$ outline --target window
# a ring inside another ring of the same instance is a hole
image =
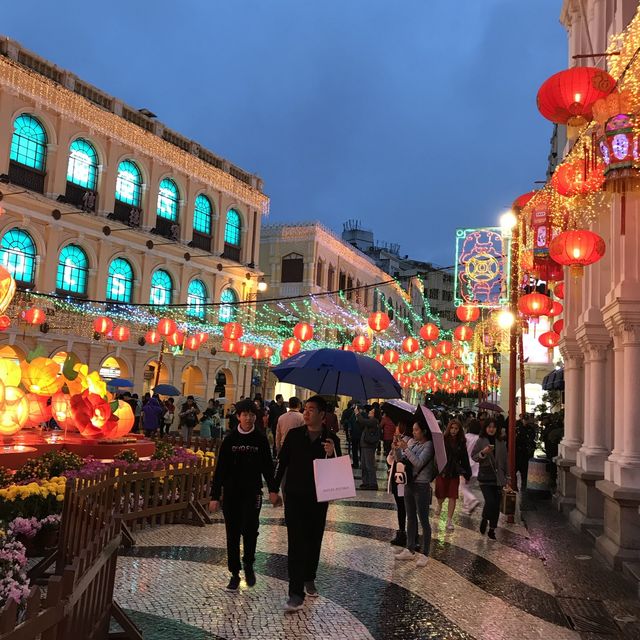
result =
[[[142,190],[142,175],[139,169],[135,163],[126,159],[119,164],[116,183],[116,199],[123,203],[131,205],[134,207],[140,207]]]
[[[443,277],[443,278],[444,283],[452,283],[453,281],[453,275],[449,274],[450,273],[445,273]]]
[[[346,295],[347,300],[352,300],[353,296],[353,291],[351,290],[353,287],[353,278],[350,276],[348,276],[346,283],[347,292]]]
[[[60,252],[57,270],[56,287],[58,291],[67,292],[79,295],[86,295],[87,291],[88,261],[87,256],[82,248],[73,244],[64,247]]]
[[[452,292],[443,290],[442,293],[442,300],[445,301],[452,301],[453,297]]]
[[[227,214],[227,217],[225,227],[224,242],[231,245],[239,247],[240,246],[241,224],[239,213],[234,209],[230,209]]]
[[[363,303],[365,307],[369,307],[369,289],[366,284],[365,286],[364,284],[363,295]]]
[[[130,303],[132,299],[133,271],[131,264],[126,260],[122,258],[116,258],[109,265],[106,295],[107,299],[112,301]]]
[[[346,275],[344,272],[340,272],[339,275],[338,288],[341,292],[342,291],[346,288]]]
[[[169,273],[161,269],[158,269],[153,273],[151,281],[150,302],[151,304],[162,305],[166,305],[170,304],[172,299],[173,285],[172,279]]]
[[[44,128],[40,122],[32,115],[24,114],[17,117],[14,122],[14,131],[11,144],[10,155],[10,159],[25,166],[44,172],[46,160],[47,136]]]
[[[324,265],[322,260],[319,259],[316,264],[316,286],[320,287],[322,286],[323,276]]]
[[[212,222],[212,207],[208,198],[201,194],[197,196],[195,201],[193,225],[193,231],[211,236]]]
[[[89,190],[95,190],[97,182],[98,164],[98,157],[95,148],[87,141],[79,137],[70,144],[70,152],[67,173],[67,181]]]
[[[285,283],[290,282],[303,282],[303,278],[304,264],[302,255],[296,253],[292,253],[282,257],[282,265],[281,282]]]
[[[430,299],[437,300],[439,299],[439,290],[436,288],[431,288],[430,290],[429,288],[429,292],[428,296]]]
[[[14,228],[5,233],[0,244],[0,260],[2,264],[18,283],[29,284],[33,284],[35,279],[35,258],[36,254],[35,245],[30,235],[26,232],[20,229]]]
[[[157,204],[157,216],[175,222],[178,218],[179,194],[177,186],[173,180],[167,179],[163,179],[160,183]]]
[[[237,295],[233,289],[229,288],[223,290],[220,297],[220,302],[222,303],[219,308],[218,318],[220,323],[226,323],[235,320],[237,313],[237,308],[235,304],[238,300]]]
[[[207,290],[205,284],[200,280],[195,279],[189,285],[187,299],[187,314],[191,316],[203,319],[205,318],[205,305],[207,301]]]
[[[335,269],[333,265],[329,265],[327,275],[327,290],[330,291],[334,291]]]

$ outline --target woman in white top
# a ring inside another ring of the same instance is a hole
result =
[[[467,432],[465,436],[466,440],[466,446],[469,456],[469,460],[472,473],[471,481],[467,482],[462,479],[461,489],[463,496],[463,513],[471,513],[479,506],[480,502],[470,488],[476,483],[479,467],[479,463],[473,460],[471,456],[478,439],[481,427],[480,420],[473,418],[466,424]]]

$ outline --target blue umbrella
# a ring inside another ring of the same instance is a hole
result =
[[[160,384],[153,388],[154,394],[159,395],[174,396],[178,396],[182,393],[174,386],[170,384]]]
[[[306,388],[323,395],[343,395],[360,399],[383,398],[401,398],[401,387],[387,369],[374,359],[351,352],[335,349],[319,349],[301,352],[287,359],[271,370],[278,380]]]
[[[107,386],[118,388],[133,388],[134,384],[131,380],[120,378],[116,378],[107,381]]]

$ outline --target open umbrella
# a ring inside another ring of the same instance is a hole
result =
[[[170,384],[160,384],[153,388],[154,394],[159,395],[174,396],[178,396],[182,393],[174,386]]]
[[[480,409],[481,409],[502,413],[505,411],[498,405],[487,401],[482,401],[476,406]]]
[[[402,422],[408,424],[412,424],[412,419],[416,411],[416,406],[399,399],[392,399],[384,402],[381,406],[382,411],[395,423]]]
[[[107,386],[115,388],[134,388],[134,383],[130,380],[122,378],[116,378],[114,379],[107,380]]]
[[[441,471],[446,466],[447,458],[444,442],[444,437],[437,420],[431,410],[421,404],[416,411],[414,416],[417,421],[427,425],[430,430],[434,446],[437,468]]]
[[[401,398],[401,387],[387,369],[374,359],[351,352],[337,349],[319,349],[301,352],[285,360],[271,370],[279,381],[300,386],[324,395],[343,395],[355,398],[369,399],[376,398]]]

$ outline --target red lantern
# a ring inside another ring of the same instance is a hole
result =
[[[562,300],[564,297],[565,292],[564,289],[564,283],[560,282],[554,289],[553,292],[554,296]]]
[[[541,345],[549,348],[553,348],[557,346],[559,342],[560,338],[559,334],[553,331],[549,331],[540,335],[538,339]]]
[[[410,336],[405,338],[402,342],[402,348],[404,352],[409,353],[413,353],[419,349],[419,343],[417,339]]]
[[[251,357],[255,351],[255,346],[249,343],[239,342],[236,348],[236,353],[241,357]]]
[[[412,363],[409,361],[405,361],[401,363],[400,368],[401,372],[406,374],[411,372],[413,370]]]
[[[518,309],[524,316],[537,317],[548,314],[552,306],[552,301],[548,296],[538,293],[531,293],[521,297],[518,302]]]
[[[564,321],[565,320],[562,319],[555,321],[552,326],[553,331],[559,334],[561,334],[562,331],[564,327]]]
[[[615,81],[607,72],[595,67],[574,67],[555,74],[546,80],[540,88],[537,97],[537,106],[542,115],[549,120],[558,124],[567,124],[571,126],[582,126],[592,119],[592,112],[593,104],[598,100],[608,95],[615,88]]]
[[[532,191],[521,195],[513,201],[512,207],[514,210],[519,211],[525,207],[529,202],[538,192],[536,191]]]
[[[271,359],[274,353],[274,349],[269,346],[265,346],[267,347],[263,347],[263,358],[266,359]]]
[[[480,315],[480,310],[477,306],[471,305],[460,305],[456,310],[456,314],[459,320],[463,322],[473,322],[477,321]]]
[[[443,355],[447,355],[451,353],[453,346],[451,342],[449,341],[441,341],[437,346],[437,350],[439,354]]]
[[[52,397],[51,407],[52,415],[57,424],[62,428],[67,428],[73,425],[70,403],[70,396],[60,391],[55,393]]]
[[[208,337],[209,339],[209,334],[205,332],[198,332],[196,335],[201,345],[208,341]]]
[[[301,345],[299,341],[294,338],[289,338],[283,342],[282,346],[281,351],[283,358],[287,358],[292,356],[298,353],[301,349]]]
[[[222,350],[229,353],[234,353],[236,350],[238,344],[237,340],[230,339],[225,337],[222,341]]]
[[[24,317],[25,321],[30,324],[34,325],[38,325],[43,324],[46,320],[46,315],[44,311],[38,307],[31,307],[25,312]]]
[[[563,312],[563,306],[560,302],[556,301],[552,301],[552,306],[550,310],[546,315],[549,317],[555,317],[561,315]]]
[[[201,343],[197,335],[188,336],[185,342],[185,347],[190,350],[196,351],[201,347]]]
[[[436,371],[442,367],[442,362],[441,360],[436,358],[437,359],[432,360],[431,365],[432,371]]]
[[[423,349],[423,355],[428,359],[432,359],[436,356],[437,352],[435,346],[431,345],[429,345]]]
[[[166,338],[169,345],[174,346],[182,346],[185,336],[183,332],[176,330]]]
[[[304,342],[313,339],[313,327],[309,323],[301,322],[296,324],[293,331],[294,335],[300,342]]]
[[[412,367],[413,371],[418,371],[424,368],[425,364],[423,360],[420,358],[415,358],[412,362]]]
[[[550,247],[550,255],[555,261],[564,266],[569,266],[572,274],[577,277],[583,273],[583,268],[600,260],[605,255],[605,243],[602,237],[589,230],[569,230],[561,233],[552,240]]]
[[[114,328],[112,333],[113,337],[116,341],[123,342],[128,341],[130,337],[130,331],[128,327],[120,325]]]
[[[457,340],[465,342],[470,341],[473,337],[473,330],[469,327],[465,325],[462,325],[457,327],[454,331],[454,336]]]
[[[386,364],[385,358],[384,354],[378,354],[375,356],[375,360],[379,362],[381,364]]]
[[[224,325],[223,332],[223,337],[232,340],[237,340],[241,338],[243,334],[243,326],[239,323],[234,322],[230,322]]]
[[[598,163],[593,167],[582,160],[576,160],[571,162],[566,162],[558,166],[551,179],[551,183],[553,187],[560,195],[569,197],[579,195],[585,195],[599,191],[602,189],[605,179],[603,166]]]
[[[163,336],[169,336],[175,333],[177,328],[176,324],[174,320],[170,318],[163,318],[159,320],[157,327],[158,332]]]
[[[9,328],[11,324],[11,320],[8,315],[4,315],[0,316],[0,331],[3,331]]]
[[[385,330],[389,327],[390,319],[386,312],[374,312],[369,315],[368,322],[369,327],[375,332],[380,332]]]
[[[547,282],[557,282],[563,280],[564,276],[564,270],[562,266],[549,257],[548,256],[541,258],[536,258],[534,266],[529,271],[539,280]]]
[[[399,358],[399,353],[392,349],[388,349],[390,350],[385,351],[384,355],[385,363],[388,364],[394,364],[398,362]]]
[[[153,345],[157,344],[161,341],[162,337],[158,331],[154,330],[148,330],[145,335],[145,339],[146,343]]]
[[[340,347],[341,350],[346,351],[353,352],[353,348],[352,346],[348,344],[345,344]]]
[[[450,358],[448,358],[444,360],[444,367],[448,369],[454,369],[456,364],[454,360]]]
[[[429,323],[422,326],[419,333],[422,338],[427,341],[433,341],[438,339],[439,335],[439,329],[435,324]]]
[[[354,351],[360,353],[364,353],[368,351],[371,346],[371,341],[368,337],[361,335],[354,337],[352,342],[352,346]]]
[[[113,323],[111,319],[104,316],[100,316],[94,319],[93,326],[94,331],[103,335],[108,334],[113,328]]]
[[[262,347],[256,346],[252,355],[253,359],[260,360],[264,358],[264,351]]]

